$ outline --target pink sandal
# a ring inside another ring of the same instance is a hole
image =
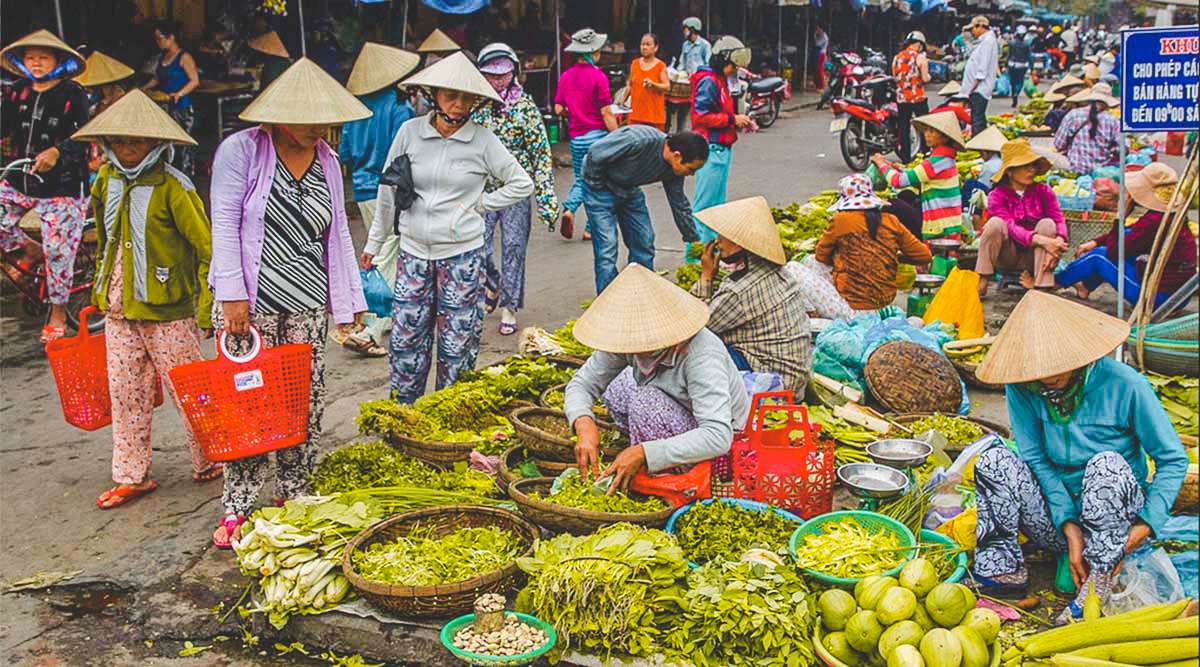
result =
[[[214,547],[224,550],[228,550],[232,548],[232,539],[235,532],[242,525],[246,522],[246,517],[229,514],[225,516],[222,520],[217,530],[224,528],[224,539],[219,539],[215,531],[213,537],[213,543]]]

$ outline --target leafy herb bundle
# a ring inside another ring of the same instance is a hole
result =
[[[676,523],[676,537],[685,553],[692,562],[703,564],[715,560],[737,560],[747,549],[760,548],[775,552],[785,552],[790,537],[799,524],[784,517],[772,510],[758,511],[720,500],[706,504],[698,503],[681,516]]]
[[[409,486],[456,492],[481,500],[497,497],[499,493],[492,477],[485,473],[469,469],[464,465],[445,471],[435,469],[414,458],[404,455],[380,441],[348,445],[325,455],[316,467],[311,477],[313,489],[321,495],[372,488],[399,486]]]
[[[655,497],[649,497],[645,500],[637,500],[621,492],[616,492],[611,495],[607,494],[605,485],[585,484],[579,475],[563,476],[557,491],[544,495],[535,494],[536,497],[553,504],[571,508],[612,513],[633,514],[659,512],[667,507],[662,500]]]
[[[440,537],[435,536],[432,529],[417,525],[408,534],[393,541],[376,543],[363,550],[352,553],[351,560],[357,572],[366,579],[388,584],[406,586],[427,586],[464,581],[508,566],[522,552],[522,543],[519,537],[511,532],[495,526],[463,528]]]
[[[939,413],[916,420],[906,425],[916,436],[932,429],[941,434],[952,447],[961,448],[974,442],[985,435],[984,429],[973,422],[958,417],[945,415]]]

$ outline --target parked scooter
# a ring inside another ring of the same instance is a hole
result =
[[[839,135],[840,148],[844,161],[851,170],[861,172],[867,168],[871,153],[899,153],[900,139],[895,79],[890,76],[877,76],[863,82],[861,86],[862,97],[835,98],[831,105],[836,117],[830,124],[830,132]],[[919,138],[915,129],[909,126],[911,145],[919,145]]]
[[[857,53],[851,51],[833,52],[831,60],[835,71],[831,77],[829,85],[816,106],[818,111],[835,98],[852,96],[856,95],[857,88],[871,75],[871,71],[864,64],[863,58]]]
[[[745,98],[745,113],[755,120],[759,128],[768,128],[777,120],[783,103],[791,97],[790,83],[779,76],[764,76],[751,72],[744,68],[739,68],[740,89]]]

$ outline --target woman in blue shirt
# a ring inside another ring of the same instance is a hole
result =
[[[168,95],[167,112],[189,134],[194,126],[194,111],[189,94],[199,85],[199,76],[196,62],[191,54],[183,51],[181,45],[182,34],[178,22],[164,21],[157,25],[154,34],[157,46],[162,52],[156,65],[154,77],[141,88],[145,91],[158,90]],[[193,147],[180,145],[177,149],[172,163],[189,177],[193,176]]]
[[[1079,595],[1057,620],[1065,624],[1080,608],[1091,584],[1102,603],[1108,600],[1120,561],[1163,528],[1184,479],[1188,462],[1180,440],[1148,381],[1131,367],[1106,356],[1126,340],[1130,327],[1124,322],[1083,305],[1031,289],[1014,310],[976,374],[982,382],[1006,385],[1006,400],[1018,454],[998,445],[981,453],[975,464],[977,518],[974,578],[985,592],[1000,597],[1023,597],[1029,579],[1016,535],[1023,532],[1033,545],[1060,553],[1060,568],[1067,568]],[[1149,481],[1148,456],[1154,463],[1153,482]]]

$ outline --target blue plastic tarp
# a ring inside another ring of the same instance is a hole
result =
[[[490,0],[420,0],[423,4],[437,11],[444,13],[461,15],[474,13],[485,8],[490,4]]]

